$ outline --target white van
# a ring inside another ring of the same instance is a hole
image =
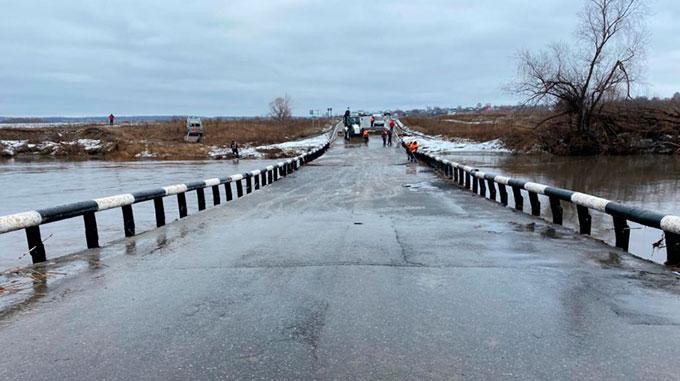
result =
[[[204,130],[201,119],[196,117],[188,117],[186,125],[187,127],[187,134],[185,137],[185,141],[189,142],[198,143],[202,139],[204,134]]]

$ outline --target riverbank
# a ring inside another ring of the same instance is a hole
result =
[[[610,155],[649,154],[680,154],[680,106],[670,102],[661,102],[657,104],[649,104],[641,102],[629,103],[622,102],[608,105],[601,113],[594,129],[588,134],[580,134],[573,131],[566,116],[549,119],[555,115],[546,110],[528,110],[516,109],[501,111],[466,113],[428,117],[406,117],[401,120],[413,130],[432,136],[437,136],[455,142],[500,142],[503,147],[518,153],[532,153],[541,152],[564,156],[601,154]]]
[[[110,126],[93,124],[85,125],[53,127],[9,128],[0,129],[0,157],[9,158],[30,158],[51,157],[68,160],[94,159],[120,161],[143,160],[195,160],[231,158],[230,144],[233,139],[240,145],[242,158],[274,158],[294,156],[307,146],[313,146],[318,136],[330,128],[330,120],[295,119],[281,124],[269,119],[252,119],[234,120],[204,119],[205,137],[200,143],[188,143],[183,140],[186,133],[185,120],[178,119],[166,122],[148,123],[130,125]]]

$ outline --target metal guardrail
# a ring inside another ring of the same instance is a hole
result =
[[[633,207],[598,197],[574,191],[507,177],[487,172],[459,163],[450,161],[428,153],[416,152],[416,158],[441,171],[445,177],[462,187],[490,200],[497,201],[504,206],[508,206],[508,187],[513,194],[515,210],[524,210],[524,201],[523,192],[527,194],[533,216],[541,216],[541,205],[538,195],[548,196],[553,224],[563,225],[563,210],[561,202],[567,202],[576,205],[580,234],[591,235],[592,218],[589,211],[594,210],[612,216],[615,234],[615,246],[628,252],[630,239],[629,221],[664,231],[667,255],[666,265],[680,266],[680,216],[668,215],[645,209]],[[413,133],[400,123],[400,128],[407,134]],[[406,144],[400,136],[403,148]]]
[[[197,195],[198,211],[206,210],[205,188],[211,188],[214,207],[221,203],[220,185],[224,185],[226,202],[242,197],[273,183],[297,170],[302,166],[318,158],[326,152],[335,138],[338,124],[331,131],[327,142],[317,146],[306,153],[261,169],[227,177],[215,178],[118,195],[73,203],[4,216],[0,216],[0,234],[25,229],[29,250],[34,264],[47,261],[46,251],[41,237],[40,226],[45,224],[82,216],[84,220],[85,234],[88,249],[100,247],[96,216],[97,212],[117,208],[122,209],[124,233],[127,238],[135,235],[135,221],[132,205],[153,200],[155,210],[156,226],[160,227],[166,225],[163,198],[176,195],[180,219],[188,216],[186,193],[195,191]],[[231,183],[235,184],[233,191]]]

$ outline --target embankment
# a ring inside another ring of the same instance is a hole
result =
[[[603,154],[616,155],[639,154],[680,154],[680,105],[670,101],[647,102],[632,101],[608,104],[597,116],[590,131],[586,133],[575,131],[568,116],[557,117],[545,109],[524,110],[517,108],[501,111],[463,113],[452,115],[406,117],[401,120],[412,129],[433,136],[438,136],[455,141],[467,141],[480,142],[499,141],[507,148],[515,152],[546,152],[558,155],[582,155]]]
[[[242,157],[273,158],[293,156],[297,154],[297,147],[277,146],[278,144],[317,136],[330,127],[330,120],[314,121],[303,119],[296,119],[282,123],[267,119],[250,119],[236,120],[204,119],[205,137],[200,143],[188,143],[183,140],[186,132],[184,120],[178,119],[167,122],[114,126],[92,125],[34,128],[0,128],[0,157],[11,158],[29,158],[52,157],[70,160],[95,159],[108,160],[139,160],[144,159],[167,160],[194,160],[231,158],[229,147],[232,140],[238,142],[242,150]]]

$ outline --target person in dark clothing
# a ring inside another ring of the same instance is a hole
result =
[[[115,118],[113,114],[110,114],[108,118],[109,120],[109,125],[113,126],[112,125],[114,124]]]
[[[389,146],[391,147],[392,145],[392,139],[393,129],[389,129],[391,130],[387,131],[388,145]]]
[[[350,111],[349,107],[348,107],[344,114],[344,120],[343,118],[344,126],[346,127],[350,127],[349,125]]]
[[[386,147],[387,145],[387,137],[388,133],[387,129],[383,129],[382,134],[383,146]]]
[[[231,147],[230,145],[234,158],[239,159],[239,149],[238,145],[235,141],[231,141]]]

